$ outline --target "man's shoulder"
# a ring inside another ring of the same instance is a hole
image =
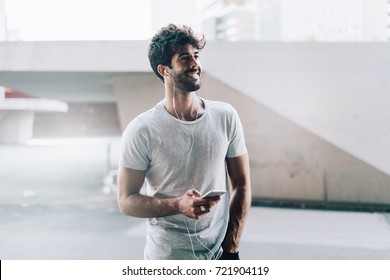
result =
[[[159,113],[158,106],[156,106],[152,108],[139,114],[133,119],[128,123],[127,129],[132,129],[143,130],[147,128],[149,126],[156,121],[160,119]]]
[[[206,104],[210,106],[209,107],[216,110],[229,111],[233,110],[233,106],[229,103],[223,101],[215,100],[206,100]]]
[[[225,115],[232,115],[235,110],[233,106],[229,103],[223,101],[207,100],[206,101],[206,107],[208,104],[209,109],[214,113],[217,113]]]

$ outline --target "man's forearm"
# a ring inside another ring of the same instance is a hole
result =
[[[232,195],[230,209],[230,215],[228,227],[224,240],[222,244],[224,251],[232,253],[238,252],[239,244],[240,246],[241,237],[249,210],[251,205],[251,191],[250,184],[248,181],[245,185],[234,187]]]
[[[135,194],[125,197],[119,198],[119,206],[122,213],[126,215],[142,218],[155,217],[160,217],[178,214],[178,198],[155,198],[147,196],[140,194]]]
[[[195,189],[190,189],[183,196],[172,198],[155,198],[139,194],[139,193],[127,195],[123,193],[118,195],[119,206],[122,213],[126,215],[143,218],[168,216],[176,214],[183,214],[191,218],[197,219],[201,216],[208,213],[212,207],[214,207],[220,200],[219,196],[211,199],[204,199],[200,198],[201,194]]]

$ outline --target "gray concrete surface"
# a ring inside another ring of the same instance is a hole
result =
[[[115,194],[103,192],[103,178],[109,168],[108,163],[115,161],[115,157],[107,159],[107,145],[111,139],[86,140],[69,144],[37,143],[29,146],[7,145],[0,146],[0,259],[93,259],[142,259],[145,236],[144,220],[124,216],[118,211]],[[298,209],[252,207],[242,241],[241,252],[242,259],[273,259],[277,260],[304,259],[390,259],[390,214],[350,212],[325,211]],[[111,147],[111,152],[115,155],[117,151]],[[119,139],[113,139],[116,144]]]

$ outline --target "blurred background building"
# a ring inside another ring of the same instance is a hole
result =
[[[217,40],[227,40],[234,41],[247,40],[270,41],[313,41],[330,42],[389,41],[389,0],[347,0],[343,1],[331,0],[297,0],[293,1],[287,0],[200,0],[202,29],[208,37]]]
[[[244,41],[297,41],[302,42],[306,41],[313,42],[379,42],[390,41],[390,0],[346,0],[342,1],[332,0],[243,0],[199,0],[195,1],[181,0],[150,0],[144,2],[149,4],[149,14],[141,24],[140,29],[150,25],[152,32],[147,32],[149,36],[161,26],[171,22],[191,25],[195,29],[204,33],[209,40]],[[7,0],[0,0],[0,40],[24,40],[22,34],[12,26],[7,28],[7,18],[6,14]],[[62,31],[53,29],[53,33]],[[9,6],[12,1],[8,0]],[[145,13],[144,8],[141,13]],[[135,4],[133,8],[137,9]]]
[[[262,0],[257,2],[257,40],[307,41],[343,42],[362,41],[386,41],[389,39],[388,32],[388,21],[389,17],[388,8],[388,1],[384,0],[368,1],[370,0],[347,0],[343,1],[331,0],[321,0],[317,1],[301,0],[297,1],[275,0]]]
[[[222,0],[224,1],[216,0],[205,0],[199,1],[200,19],[202,30],[208,39],[215,40],[241,41],[256,40],[256,30],[257,2],[254,0]]]
[[[6,41],[7,36],[6,35],[7,31],[6,16],[5,11],[5,7],[4,0],[1,0],[0,3],[0,40],[2,41]]]
[[[5,0],[0,0],[0,41],[11,41],[20,40],[19,31],[16,29],[8,28],[7,20],[6,5]]]

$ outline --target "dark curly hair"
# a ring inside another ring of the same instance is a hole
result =
[[[168,26],[161,28],[151,40],[149,47],[148,55],[151,67],[159,79],[164,80],[162,76],[157,72],[157,66],[160,64],[168,66],[171,68],[171,59],[174,54],[183,46],[187,44],[191,44],[195,48],[199,50],[203,49],[206,43],[204,35],[198,35],[194,33],[190,26],[183,25],[181,26],[173,24],[169,24]]]

